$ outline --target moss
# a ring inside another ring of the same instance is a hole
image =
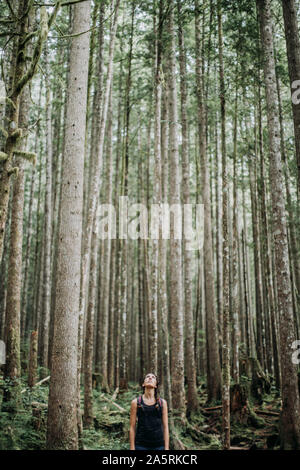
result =
[[[5,153],[1,151],[0,152],[0,161],[2,161],[2,162],[7,160],[8,159],[8,155]]]
[[[14,150],[13,154],[14,153],[17,156],[25,159],[29,161],[35,165],[36,163],[36,158],[37,158],[36,154],[32,152],[28,152],[19,150]]]

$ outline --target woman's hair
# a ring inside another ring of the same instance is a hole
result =
[[[159,392],[158,388],[159,384],[158,376],[154,373],[150,372],[155,376],[156,380],[156,387],[154,391],[155,398],[156,404],[156,408],[158,408],[159,404]],[[148,373],[144,375],[143,382],[144,383],[146,376],[150,373]],[[145,390],[145,386],[142,386],[143,392],[144,394]]]

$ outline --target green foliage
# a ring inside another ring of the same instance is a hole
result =
[[[37,401],[41,403],[46,403],[48,394],[47,387],[40,387],[31,392],[28,388],[25,388],[25,393],[21,394],[22,399],[21,403],[17,402],[14,396],[8,401],[3,402],[3,394],[14,386],[8,381],[2,381],[0,384],[2,398],[0,404],[1,408],[0,419],[0,450],[37,450],[45,448],[46,434],[46,408],[41,411],[41,418],[34,417],[32,413],[32,402]],[[24,390],[25,384],[21,380],[19,386]],[[11,412],[12,409],[17,409],[16,413]]]

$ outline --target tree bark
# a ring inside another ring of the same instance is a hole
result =
[[[171,225],[170,256],[170,261],[171,295],[170,304],[172,315],[171,328],[172,342],[171,365],[172,391],[173,409],[177,411],[183,417],[185,413],[184,367],[184,333],[183,329],[184,317],[182,291],[182,274],[181,270],[182,262],[182,253],[181,240],[175,239],[174,226]],[[170,204],[180,204],[179,148],[178,145],[178,120],[177,101],[176,78],[175,35],[174,37],[174,0],[169,0],[169,31],[170,39],[169,62],[169,108],[170,130],[169,138],[170,152],[170,181],[172,181],[170,188]]]
[[[280,326],[280,350],[282,377],[282,396],[281,431],[281,448],[286,449],[300,449],[300,415],[297,370],[291,359],[292,344],[295,339],[292,296],[290,281],[290,273],[285,208],[285,200],[283,187],[281,153],[280,146],[280,132],[276,84],[272,21],[270,0],[257,0],[257,5],[260,29],[261,41],[264,57],[264,74],[268,121],[270,164],[270,182],[272,189],[271,195],[272,199],[273,225],[272,223],[275,251],[275,260],[277,291],[277,298]]]
[[[205,107],[203,100],[203,83],[202,70],[199,53],[201,49],[200,36],[199,11],[199,5],[197,0],[194,5],[196,10],[195,23],[196,47],[196,73],[198,116],[199,150],[200,156],[200,164],[202,177],[201,181],[202,199],[204,206],[204,249],[203,253],[204,269],[204,286],[205,298],[206,320],[206,336],[207,358],[207,373],[208,401],[217,400],[221,398],[221,375],[220,362],[217,337],[217,326],[215,310],[214,276],[213,267],[212,237],[211,214],[211,195],[209,179],[209,164],[207,156],[206,126]]]
[[[222,363],[222,403],[223,413],[222,417],[223,435],[223,441],[224,449],[230,449],[230,339],[229,316],[229,254],[228,231],[228,193],[226,143],[225,121],[226,117],[225,108],[225,87],[224,76],[223,53],[223,43],[222,20],[221,0],[218,0],[217,8],[218,14],[218,33],[219,55],[220,94],[221,116],[221,130],[222,152],[222,187],[223,197],[222,212],[223,234],[223,340]]]
[[[288,60],[288,66],[291,90],[291,96],[295,92],[295,88],[299,88],[300,72],[300,46],[298,22],[296,4],[295,0],[282,0],[283,15],[284,21],[286,44]],[[296,160],[298,172],[297,176],[298,178],[298,198],[300,195],[300,108],[299,104],[292,98],[292,106],[294,127],[296,154]]]
[[[47,444],[48,449],[78,449],[77,410],[78,395],[77,391],[78,383],[77,375],[78,343],[78,323],[80,288],[80,275],[83,197],[85,120],[87,92],[89,35],[90,15],[90,1],[76,4],[72,9],[74,15],[73,19],[70,64],[66,118],[66,130],[64,148],[64,157],[62,181],[61,217],[57,252],[57,296],[55,306],[53,347],[51,365],[51,374],[48,411]]]

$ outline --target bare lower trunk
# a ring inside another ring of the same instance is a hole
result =
[[[221,114],[221,129],[222,151],[222,184],[223,198],[222,211],[223,233],[223,340],[222,363],[222,382],[223,434],[223,441],[224,449],[230,449],[230,339],[229,316],[229,254],[228,231],[228,193],[226,143],[225,121],[226,117],[225,112],[225,86],[224,77],[223,54],[223,42],[222,21],[221,0],[218,0],[218,29],[219,51],[220,94]]]
[[[277,298],[280,326],[280,350],[282,377],[282,399],[283,403],[281,417],[281,448],[286,449],[300,449],[300,414],[297,369],[291,359],[292,344],[295,339],[294,326],[292,294],[290,280],[290,270],[288,252],[288,246],[285,209],[285,201],[282,176],[282,167],[280,145],[280,131],[278,109],[278,100],[276,90],[276,83],[274,53],[271,10],[271,0],[257,0],[261,39],[261,43],[264,55],[264,72],[268,122],[270,162],[270,182],[272,189],[272,203],[273,221],[272,225],[275,249],[275,261],[277,292]]]
[[[77,389],[78,385],[77,371],[78,355],[78,314],[79,310],[82,218],[84,169],[84,155],[85,121],[87,90],[89,34],[90,14],[90,2],[86,1],[72,7],[74,12],[72,32],[73,36],[71,43],[70,66],[66,120],[66,128],[62,182],[61,219],[57,251],[57,296],[55,306],[53,347],[51,365],[51,374],[48,411],[47,444],[47,449],[78,449],[77,413],[78,395]]]
[[[288,61],[288,66],[292,98],[296,89],[299,89],[300,71],[300,45],[297,12],[297,6],[295,0],[282,0],[282,4],[284,21],[286,42]],[[292,104],[294,127],[296,154],[296,160],[298,172],[298,195],[300,195],[300,107],[297,99],[292,99]]]
[[[204,206],[204,284],[205,298],[206,320],[207,369],[208,397],[208,401],[221,399],[221,374],[217,335],[217,326],[215,310],[214,274],[213,269],[212,237],[211,216],[211,200],[209,177],[209,165],[207,156],[206,129],[205,104],[203,101],[203,84],[202,69],[198,52],[197,52],[196,61],[196,76],[197,90],[198,112],[199,146],[201,172],[202,176],[201,184],[202,194],[202,199]],[[200,41],[199,8],[197,0],[195,3],[196,11],[195,23],[196,43],[197,50],[200,51]]]
[[[187,408],[190,413],[198,409],[198,402],[196,382],[196,372],[194,342],[194,326],[192,296],[192,286],[193,252],[189,250],[189,241],[185,239],[183,243],[184,283],[184,299],[185,321],[185,332],[186,372],[188,388],[187,399]],[[182,181],[183,203],[190,204],[190,169],[189,146],[189,134],[187,114],[187,95],[186,72],[186,56],[183,27],[181,21],[181,2],[177,0],[179,27],[180,80],[181,102],[182,141]]]
[[[172,318],[171,326],[172,344],[171,364],[172,392],[173,407],[179,414],[183,416],[185,412],[184,368],[184,333],[183,329],[184,319],[182,292],[182,274],[181,270],[182,260],[182,253],[181,240],[174,238],[174,225],[171,226],[170,255],[171,306]],[[176,77],[175,45],[174,26],[174,0],[169,0],[169,32],[170,36],[169,75],[169,107],[170,129],[169,141],[171,150],[170,153],[170,181],[172,182],[170,186],[170,204],[180,204],[179,150],[178,143],[178,123]]]
[[[46,178],[45,201],[44,232],[44,263],[43,286],[43,298],[42,321],[42,354],[41,363],[44,369],[43,376],[47,375],[48,361],[49,332],[50,316],[50,311],[51,301],[50,297],[51,291],[51,265],[52,213],[52,203],[51,199],[52,181],[52,137],[51,114],[51,99],[49,69],[49,64],[48,51],[46,50],[46,124]]]
[[[37,376],[37,348],[38,344],[37,342],[38,338],[38,334],[36,330],[31,333],[30,346],[28,365],[28,386],[31,388],[35,385]]]

